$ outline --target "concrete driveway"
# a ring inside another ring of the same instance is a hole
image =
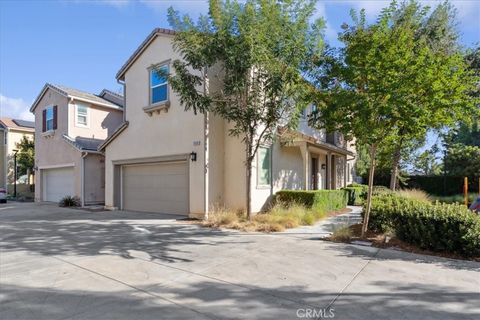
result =
[[[312,319],[316,318],[357,319],[480,319],[480,264],[349,245],[328,243],[314,239],[314,235],[282,234],[250,234],[205,229],[188,223],[175,221],[175,216],[128,212],[106,212],[92,213],[44,204],[0,204],[0,291],[0,319],[230,319]]]

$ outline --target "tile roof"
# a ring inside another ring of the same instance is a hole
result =
[[[81,151],[97,151],[98,146],[104,142],[104,140],[100,139],[89,138],[81,137],[72,138],[65,134],[63,136],[64,140],[65,140],[73,146]]]
[[[176,31],[170,29],[160,28],[155,28],[146,38],[134,52],[124,64],[117,73],[116,75],[116,79],[121,79],[124,75],[124,74],[130,66],[144,50],[151,42],[155,37],[161,34],[166,35],[175,35]]]
[[[66,97],[75,98],[79,100],[83,100],[91,103],[115,109],[122,109],[122,106],[105,99],[97,95],[80,90],[68,87],[61,85],[57,85],[46,83],[44,87],[32,105],[29,111],[33,112],[36,106],[39,102],[45,93],[47,89],[51,89],[60,94]]]
[[[1,117],[0,120],[0,125],[7,128],[21,130],[34,132],[35,123],[31,121],[22,120],[18,119],[14,119],[5,117]]]

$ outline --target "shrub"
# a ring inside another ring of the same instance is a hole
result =
[[[405,189],[403,190],[397,191],[397,194],[402,197],[406,198],[420,201],[428,203],[432,202],[430,197],[425,191],[418,189]]]
[[[77,207],[81,206],[81,203],[80,198],[79,198],[75,196],[66,196],[62,198],[59,203],[59,206],[64,207]]]
[[[399,239],[418,246],[424,249],[457,253],[467,256],[480,256],[480,217],[470,211],[464,206],[456,204],[445,204],[437,203],[433,204],[392,194],[384,194],[373,197],[370,218],[370,227],[377,231],[393,231]]]
[[[345,190],[314,190],[310,191],[300,190],[283,190],[276,193],[276,202],[288,206],[294,204],[298,204],[310,209],[314,212],[324,213],[330,211],[341,209],[346,207],[348,203],[348,192]]]
[[[346,226],[342,226],[335,229],[332,234],[331,238],[333,241],[344,242],[348,242],[351,240],[352,236],[352,231],[349,227],[348,225]]]
[[[363,205],[364,201],[366,198],[368,190],[368,186],[366,185],[356,184],[352,184],[342,189],[347,191],[348,195],[348,205]]]

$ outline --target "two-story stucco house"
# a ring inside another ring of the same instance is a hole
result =
[[[34,137],[34,122],[3,117],[0,120],[0,187],[8,190],[10,194],[12,190],[11,186],[14,182],[14,158],[15,150],[18,150],[17,144],[25,137],[32,141]]]
[[[29,110],[35,114],[35,201],[58,201],[65,196],[76,196],[80,198],[83,205],[90,204],[104,203],[104,157],[96,148],[123,122],[123,97],[106,89],[97,95],[66,87],[47,83],[43,88]]]
[[[123,124],[98,149],[104,151],[106,173],[105,202],[107,207],[138,211],[173,213],[201,217],[213,206],[223,206],[240,209],[245,206],[246,177],[244,162],[244,148],[239,138],[228,136],[228,124],[219,117],[186,112],[165,78],[160,77],[152,69],[161,68],[170,71],[172,61],[181,57],[172,47],[173,31],[165,29],[155,29],[126,62],[117,74],[117,80],[124,83],[125,103]],[[354,150],[342,142],[339,135],[327,135],[323,132],[310,128],[304,118],[298,131],[285,141],[280,137],[272,145],[266,145],[259,149],[254,165],[251,183],[252,191],[252,211],[259,212],[274,192],[283,189],[322,189],[339,188],[352,181]],[[218,85],[212,76],[209,86],[212,93]]]

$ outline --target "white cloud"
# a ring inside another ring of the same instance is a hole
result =
[[[21,98],[13,98],[5,96],[0,93],[0,116],[5,117],[28,120],[34,120],[34,116],[29,110],[30,104]]]
[[[99,0],[100,3],[113,6],[117,8],[122,8],[130,4],[130,0]]]
[[[188,14],[195,18],[202,14],[208,13],[209,4],[207,0],[181,0],[171,1],[149,0],[140,0],[138,1],[146,6],[151,8],[158,12],[162,13],[166,13],[168,8],[172,7],[176,10],[180,11],[181,14]]]

